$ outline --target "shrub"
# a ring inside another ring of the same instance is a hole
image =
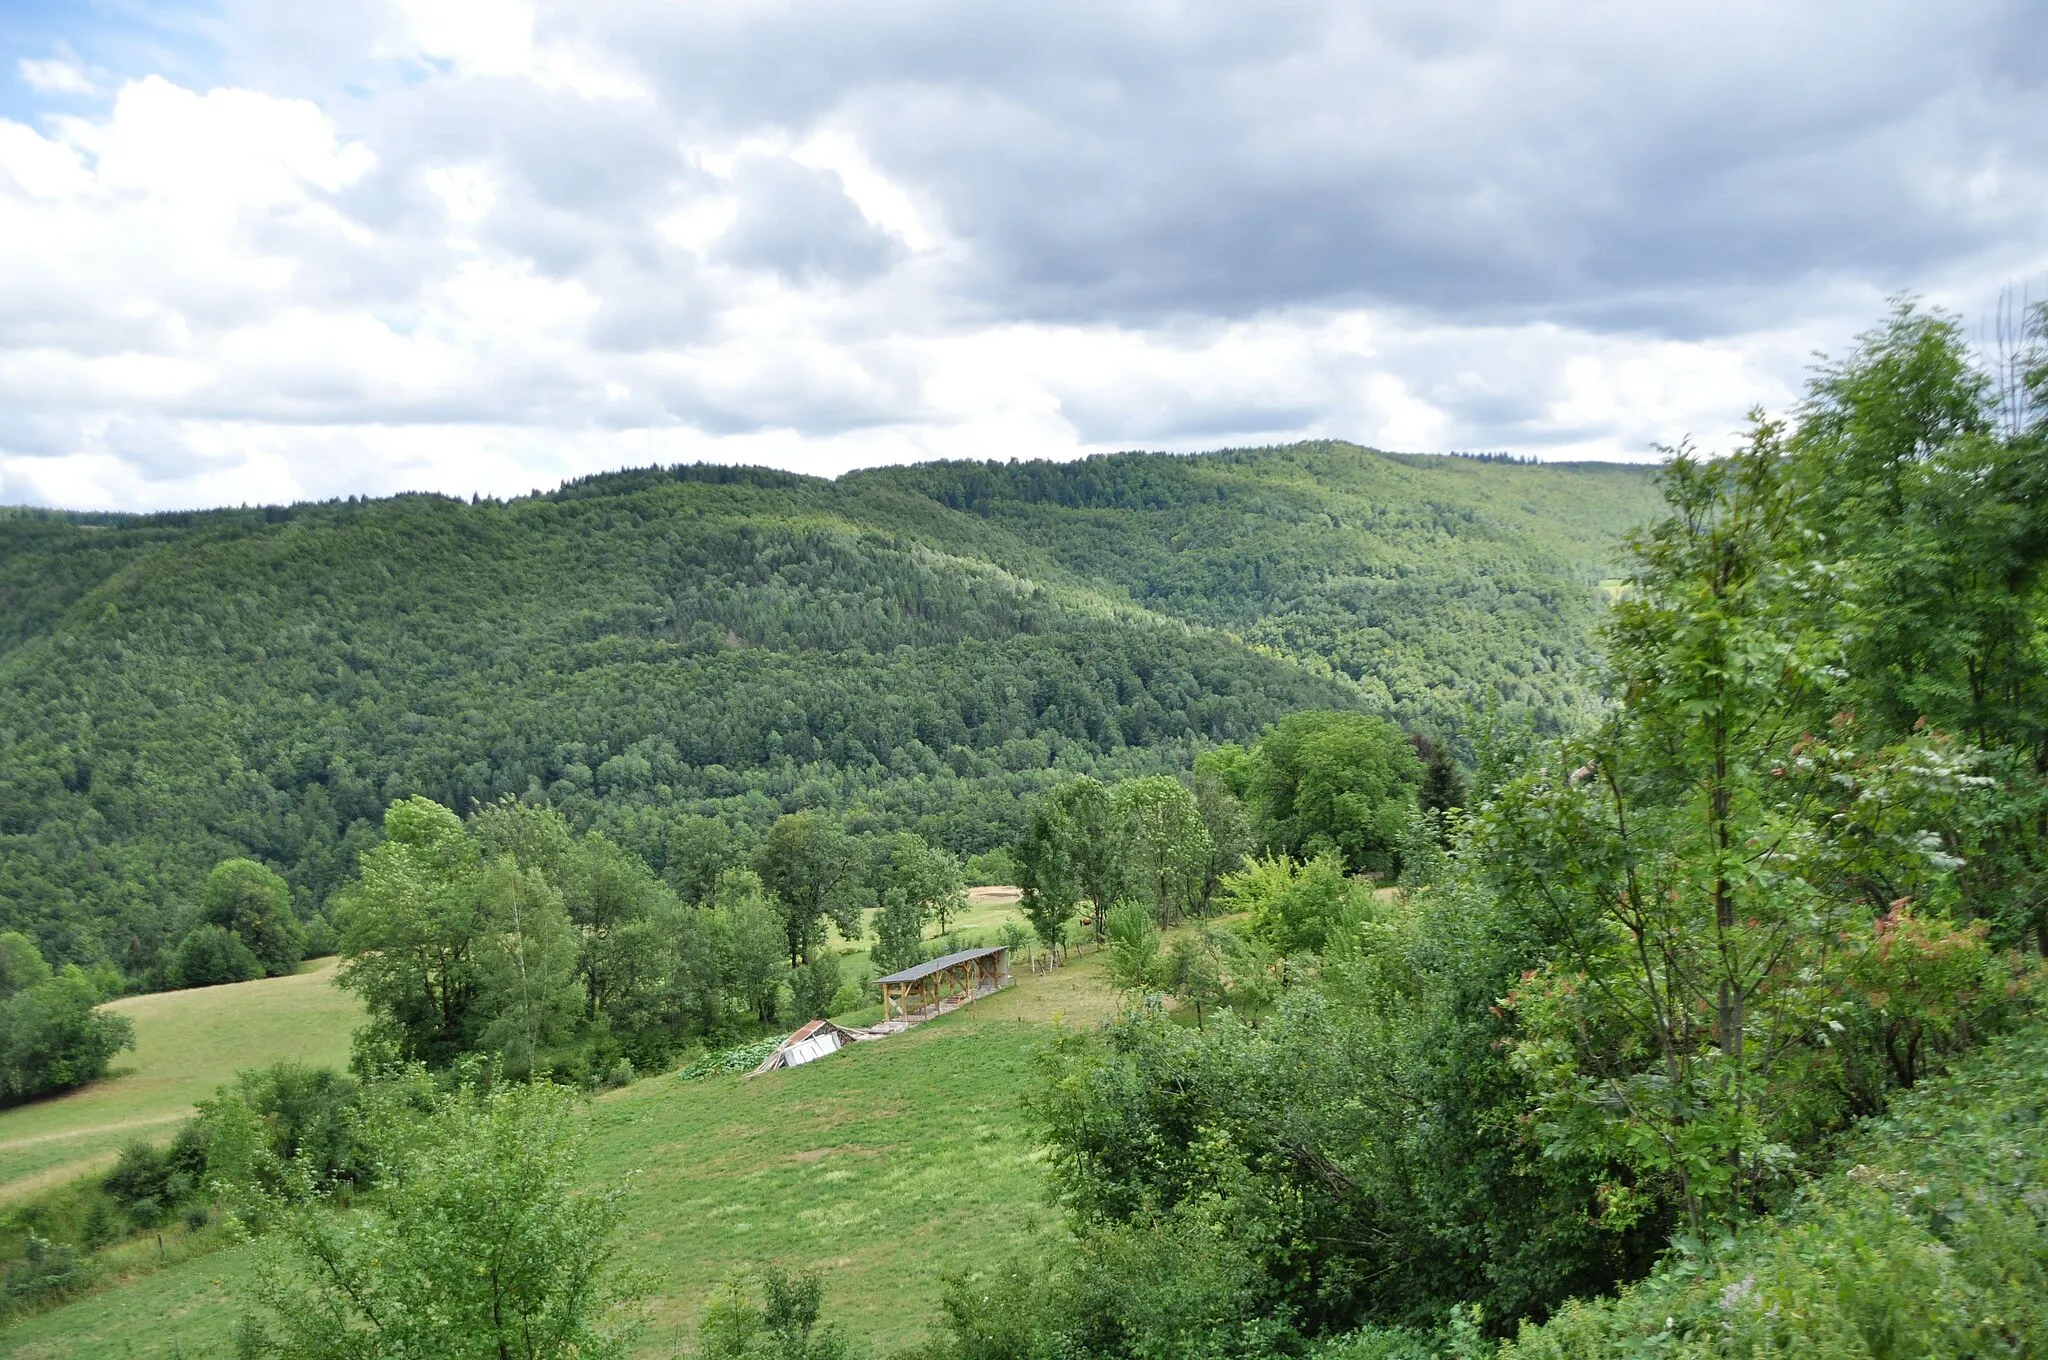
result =
[[[752,1070],[773,1053],[786,1035],[772,1035],[749,1043],[699,1055],[677,1073],[678,1080],[690,1081],[723,1074],[742,1074]]]
[[[820,1325],[823,1292],[821,1279],[815,1272],[786,1273],[771,1266],[762,1273],[761,1304],[756,1305],[741,1281],[731,1281],[707,1309],[701,1326],[699,1353],[706,1360],[845,1360],[851,1350],[834,1324]]]
[[[159,1207],[168,1201],[173,1169],[169,1153],[143,1140],[135,1140],[124,1146],[118,1156],[116,1164],[103,1181],[104,1188],[132,1217],[136,1216],[138,1207],[146,1203]]]
[[[103,1076],[114,1053],[134,1046],[133,1026],[128,1017],[97,1008],[102,993],[89,976],[74,965],[68,965],[53,976],[10,997],[0,1007],[0,1103],[10,1103],[73,1088]]]
[[[1228,911],[1249,913],[1251,933],[1283,954],[1321,952],[1354,900],[1354,886],[1345,876],[1342,862],[1334,855],[1322,855],[1304,864],[1281,856],[1251,860],[1240,872],[1225,876],[1220,887]]]
[[[1592,1360],[1649,1354],[1677,1358],[1762,1354],[1814,1356],[1970,1356],[2042,1354],[2048,1342],[2048,1027],[2034,1025],[1898,1099],[1892,1115],[1864,1125],[1833,1171],[1782,1217],[1761,1220],[1719,1246],[1682,1246],[1645,1283],[1614,1298],[1569,1304],[1543,1326],[1525,1326],[1504,1360]]]
[[[169,979],[174,986],[187,988],[212,986],[251,980],[263,975],[263,964],[237,935],[220,925],[202,924],[192,929],[180,942],[171,961]]]
[[[3,1287],[9,1306],[38,1303],[64,1296],[84,1282],[84,1271],[71,1248],[31,1233],[26,1240],[21,1259],[6,1270]]]
[[[830,1013],[834,998],[842,986],[838,956],[822,950],[812,960],[792,970],[790,982],[791,1000],[790,1019],[796,1023],[825,1017]]]
[[[1003,846],[988,851],[969,856],[962,866],[964,881],[969,886],[1009,886],[1018,883],[1018,867],[1009,850]]]

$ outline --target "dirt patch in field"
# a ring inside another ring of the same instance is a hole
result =
[[[879,1154],[880,1149],[858,1144],[844,1144],[838,1146],[797,1151],[789,1156],[792,1161],[804,1164],[813,1164],[835,1156],[874,1156]]]
[[[997,885],[973,887],[967,890],[967,899],[970,905],[1000,905],[1021,902],[1021,891],[1018,887]]]

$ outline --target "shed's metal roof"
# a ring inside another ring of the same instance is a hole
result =
[[[914,982],[951,967],[973,960],[1006,952],[1006,946],[992,946],[954,952],[915,966],[878,978],[877,983],[903,983]]]

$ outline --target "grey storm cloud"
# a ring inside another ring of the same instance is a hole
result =
[[[1549,316],[1691,334],[1730,321],[1765,291],[1839,271],[1905,287],[1938,265],[2034,230],[2048,167],[2048,66],[2021,55],[2048,51],[2048,8],[2035,3],[1649,6],[1276,3],[1252,6],[872,0],[771,6],[581,5],[566,25],[633,60],[686,124],[803,127],[828,118],[854,127],[881,168],[925,192],[974,251],[973,292],[995,310],[1082,320],[1178,313],[1237,315],[1279,306],[1363,299],[1468,319]],[[1969,180],[1992,173],[2033,185],[2030,204],[1973,202]]]
[[[900,252],[898,241],[868,221],[845,191],[840,175],[777,157],[749,156],[738,161],[732,177],[739,201],[738,213],[722,237],[717,255],[737,265],[771,269],[792,279],[860,282],[881,273]]]

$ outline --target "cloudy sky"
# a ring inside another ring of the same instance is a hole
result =
[[[595,469],[700,459],[759,462],[819,473],[914,458],[1063,456],[1123,448],[1195,449],[1325,435],[1404,450],[1495,449],[1553,457],[1642,457],[1660,440],[1722,445],[1750,406],[1787,403],[1814,348],[1839,348],[1902,290],[1981,316],[2006,284],[2048,291],[2048,11],[2038,0],[1504,1],[1156,0],[220,0],[0,1],[0,502],[142,509],[419,489],[512,494]]]

